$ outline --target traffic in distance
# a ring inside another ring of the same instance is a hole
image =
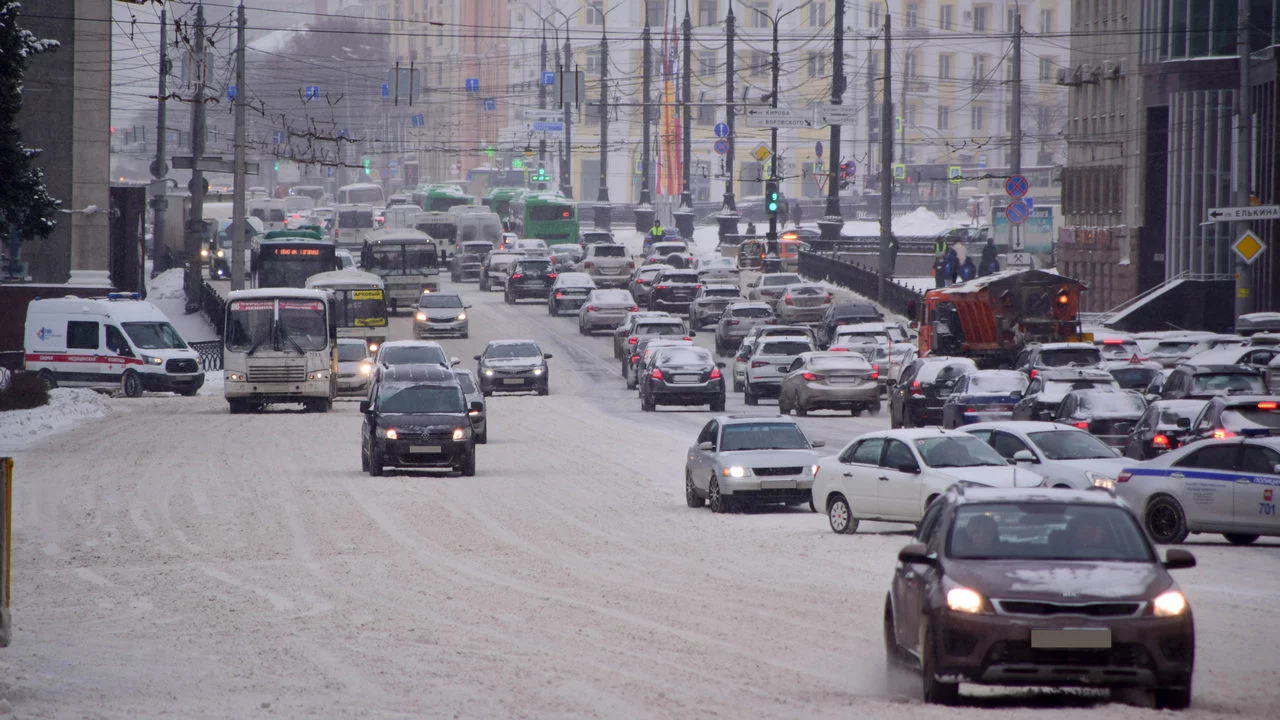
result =
[[[546,311],[566,336],[576,332],[616,369],[616,386],[634,395],[633,412],[705,412],[684,459],[685,504],[717,514],[804,510],[820,513],[836,535],[856,535],[865,523],[896,523],[912,534],[884,591],[884,661],[889,674],[911,672],[925,702],[956,704],[961,684],[1141,689],[1158,708],[1183,709],[1191,704],[1196,640],[1191,608],[1170,572],[1196,566],[1191,552],[1155,545],[1183,543],[1192,534],[1219,534],[1235,546],[1280,534],[1273,494],[1280,482],[1280,334],[1224,335],[1183,332],[1126,334],[1080,325],[1079,283],[1051,272],[1010,270],[926,293],[916,318],[889,317],[875,304],[794,271],[760,272],[741,267],[739,247],[715,255],[674,236],[648,238],[638,254],[606,232],[578,229],[574,204],[542,193],[507,198],[506,218],[449,188],[430,187],[385,207],[352,188],[327,216],[316,207],[293,227],[269,232],[250,244],[252,290],[224,291],[224,395],[231,413],[261,412],[281,404],[327,413],[341,395],[356,398],[363,423],[349,450],[363,472],[441,471],[483,477],[494,394],[550,395],[556,388],[557,356],[530,337],[492,337],[467,311],[501,292],[503,312],[524,318]],[[201,379],[185,379],[172,358],[159,378],[150,359],[137,328],[144,301],[115,297],[70,307],[37,300],[28,314],[28,366],[50,384],[135,388],[193,393]],[[849,435],[836,447],[809,436],[803,418],[877,418],[883,428]],[[91,378],[73,370],[106,356],[123,367]],[[454,348],[474,334],[487,339],[482,351],[465,359]],[[45,348],[48,327],[78,341]],[[224,275],[211,264],[210,283]]]

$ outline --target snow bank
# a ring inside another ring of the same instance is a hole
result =
[[[107,398],[98,392],[80,388],[58,388],[50,391],[49,404],[38,408],[0,412],[0,451],[21,449],[54,433],[64,431],[86,420],[104,417],[110,410]]]
[[[149,281],[147,299],[169,318],[170,322],[187,342],[198,342],[216,340],[218,336],[214,327],[202,313],[185,314],[185,294],[183,285],[184,271],[179,267],[164,272]]]

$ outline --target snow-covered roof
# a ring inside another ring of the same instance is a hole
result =
[[[1036,274],[1080,285],[1079,281],[1047,270],[1035,269],[1016,268],[1003,270],[941,289],[940,292],[947,294],[961,294],[968,293],[983,289],[1004,281],[1031,274]]]
[[[323,301],[327,299],[327,294],[319,290],[291,288],[258,288],[230,291],[227,297],[228,302],[238,300],[249,300],[283,298],[316,300]]]

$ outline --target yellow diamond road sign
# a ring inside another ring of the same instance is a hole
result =
[[[752,154],[758,161],[763,162],[767,160],[772,154],[769,148],[765,144],[761,143],[753,150]]]
[[[1251,231],[1245,231],[1231,247],[1245,262],[1250,264],[1266,250],[1266,245]]]

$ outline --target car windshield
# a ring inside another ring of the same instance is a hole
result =
[[[1130,562],[1151,563],[1155,558],[1132,514],[1126,509],[1112,505],[1030,502],[1026,503],[984,503],[966,504],[957,509],[947,545],[948,557],[985,560],[1012,560],[1016,559]],[[1037,583],[1030,574],[1019,589],[1030,592],[1062,593],[1048,579]],[[1012,570],[1011,577],[1017,580],[1017,570]]]
[[[381,352],[380,363],[388,365],[419,364],[437,364],[448,365],[448,361],[442,348],[438,346],[385,346]]]
[[[460,297],[454,294],[432,293],[424,293],[420,298],[418,303],[419,307],[431,309],[434,308],[459,308],[463,307],[463,303]]]
[[[794,284],[800,282],[801,278],[797,275],[779,275],[777,276],[764,276],[761,280],[761,286],[784,286]]]
[[[475,394],[479,392],[474,381],[469,373],[454,373],[462,389],[465,394]]]
[[[492,345],[487,348],[483,356],[490,359],[540,357],[541,353],[538,347],[532,343],[503,343],[505,344]]]
[[[915,379],[923,383],[929,383],[953,380],[966,373],[976,369],[976,365],[971,362],[957,362],[953,361],[948,363],[929,363],[920,368]]]
[[[338,344],[338,362],[358,362],[368,358],[368,352],[367,347],[363,342],[357,343],[344,343]]]
[[[1042,390],[1037,396],[1038,402],[1045,403],[1062,400],[1071,390],[1087,389],[1106,385],[1104,383],[1085,380],[1064,381],[1046,381]]]
[[[845,357],[820,356],[810,360],[809,367],[822,370],[870,370],[870,364],[859,354],[840,353]]]
[[[622,258],[626,257],[626,248],[621,245],[609,245],[604,244],[600,245],[596,245],[593,253],[593,257],[597,257]]]
[[[987,374],[977,374],[970,376],[968,389],[969,393],[1020,393],[1026,389],[1029,380],[1021,373],[1011,373]]]
[[[1238,407],[1226,409],[1222,412],[1221,419],[1223,426],[1236,429],[1249,428],[1265,428],[1280,429],[1280,411],[1252,406],[1254,407]]]
[[[126,322],[121,325],[135,346],[141,349],[183,349],[188,347],[177,331],[167,322],[156,321],[152,322]]]
[[[735,451],[777,449],[809,449],[809,443],[799,427],[793,423],[781,422],[763,422],[730,424],[723,428],[720,451]]]
[[[1101,362],[1101,354],[1095,346],[1086,348],[1068,348],[1044,350],[1040,356],[1039,365],[1047,367],[1092,366]]]
[[[1050,460],[1068,460],[1098,458],[1116,458],[1115,453],[1098,438],[1085,431],[1063,429],[1028,433],[1027,438]]]
[[[525,261],[517,263],[514,272],[533,273],[545,273],[551,271],[551,263],[548,261]]]
[[[813,350],[811,344],[807,342],[792,340],[786,340],[784,341],[773,341],[763,344],[757,354],[762,355],[771,355],[792,356]]]
[[[1236,393],[1265,394],[1267,390],[1263,376],[1256,374],[1234,373],[1218,373],[1212,374],[1197,375],[1193,377],[1192,386],[1193,392],[1216,393]]]
[[[661,243],[652,245],[652,251],[656,254],[662,254],[681,253],[686,252],[687,248],[683,243]]]
[[[825,294],[825,289],[819,286],[807,285],[793,285],[788,288],[789,295],[798,296],[817,296]]]
[[[1133,389],[1140,390],[1146,388],[1154,377],[1161,371],[1157,368],[1136,367],[1136,368],[1114,368],[1110,372],[1122,389]]]
[[[1125,392],[1091,392],[1080,394],[1079,399],[1079,405],[1084,414],[1097,416],[1104,415],[1140,415],[1145,409],[1145,402],[1141,397]]]
[[[1205,401],[1193,401],[1167,405],[1159,407],[1159,417],[1157,421],[1157,427],[1164,429],[1176,428],[1180,419],[1194,420],[1199,414],[1205,405]]]
[[[768,318],[773,316],[773,312],[768,307],[742,307],[735,308],[730,312],[734,317],[757,318]]]
[[[384,413],[462,413],[464,409],[464,399],[460,388],[455,386],[423,385],[397,386],[383,387],[378,397],[378,410]]]
[[[972,436],[958,436],[951,435],[943,437],[929,437],[915,439],[915,446],[927,465],[936,468],[988,466],[1008,466],[1008,462],[987,444]]]

